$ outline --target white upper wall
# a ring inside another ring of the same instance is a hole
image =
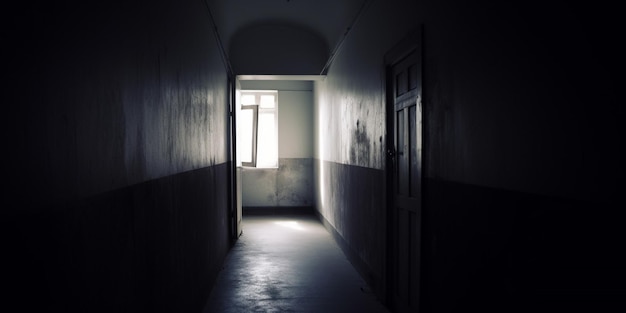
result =
[[[241,90],[278,90],[278,115],[279,147],[279,158],[311,158],[314,156],[313,133],[313,83],[310,81],[246,81],[241,81]]]

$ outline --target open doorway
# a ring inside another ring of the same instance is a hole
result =
[[[324,76],[265,75],[261,76],[257,75],[253,76],[239,75],[236,84],[236,139],[237,145],[236,168],[238,184],[238,201],[242,219],[249,215],[302,214],[313,213],[314,197],[314,179],[313,172],[314,150],[314,129],[313,106],[314,82]]]

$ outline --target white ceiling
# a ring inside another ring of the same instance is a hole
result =
[[[228,54],[231,39],[237,31],[251,25],[259,23],[282,23],[299,26],[310,30],[316,33],[326,41],[330,52],[339,43],[349,27],[358,15],[362,7],[369,0],[206,0],[214,19],[225,50]]]

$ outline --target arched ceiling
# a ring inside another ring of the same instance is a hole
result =
[[[206,0],[215,22],[225,50],[229,53],[232,37],[240,30],[255,24],[264,23],[282,23],[301,26],[317,34],[325,40],[330,53],[341,40],[348,28],[358,15],[361,9],[367,0]]]

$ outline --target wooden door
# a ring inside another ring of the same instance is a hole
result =
[[[231,144],[230,148],[231,154],[230,159],[232,160],[231,177],[231,187],[230,191],[231,195],[231,202],[229,215],[231,224],[231,243],[237,240],[242,233],[242,203],[241,190],[242,186],[241,175],[241,167],[238,165],[240,161],[237,155],[237,130],[238,114],[240,110],[236,109],[239,108],[241,88],[239,79],[235,77],[235,79],[229,79],[230,103],[230,109],[229,120],[231,124],[229,139],[231,139]]]
[[[422,184],[422,152],[421,57],[419,47],[413,39],[411,45],[400,46],[400,52],[396,51],[390,61],[388,54],[388,83],[387,112],[388,134],[393,137],[388,137],[394,144],[388,150],[388,186],[391,186],[388,208],[389,212],[388,237],[389,235],[388,281],[389,299],[396,310],[402,312],[415,312],[419,310],[420,296],[420,247]]]

